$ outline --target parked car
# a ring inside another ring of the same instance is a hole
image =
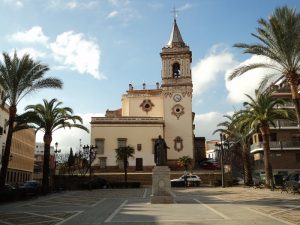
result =
[[[108,181],[102,178],[98,177],[97,177],[95,178],[94,178],[90,181],[84,182],[82,186],[85,189],[90,189],[88,188],[97,189],[105,189],[110,187],[110,185]]]
[[[217,161],[213,159],[207,159],[203,160],[199,162],[199,166],[201,169],[214,170],[220,170],[221,168],[221,167],[218,161]]]
[[[187,176],[187,180],[188,186],[200,186],[201,180],[201,178],[199,176],[191,174],[190,174],[188,175]],[[182,175],[182,176],[176,179],[172,179],[171,182],[171,186],[174,187],[183,187],[185,186],[184,175]]]
[[[300,184],[300,173],[292,173],[288,175],[284,180],[284,182],[291,181],[295,181]]]
[[[9,184],[5,184],[4,189],[1,193],[0,191],[0,202],[4,201],[8,201],[17,199],[18,195],[18,190],[13,186]]]
[[[39,182],[35,180],[32,180],[24,182],[24,184],[19,188],[21,193],[23,196],[26,195],[38,195],[41,191],[41,186]]]

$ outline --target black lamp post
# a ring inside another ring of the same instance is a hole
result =
[[[215,146],[220,150],[220,154],[221,170],[221,176],[222,188],[226,187],[225,186],[224,179],[224,170],[223,155],[224,146],[223,145],[223,135],[224,134],[220,133],[220,144],[216,143]]]
[[[89,190],[91,190],[91,186],[92,170],[92,151],[95,149],[97,149],[97,146],[89,145],[91,146],[87,145],[84,145],[83,148],[83,150],[88,150],[89,152]]]
[[[57,147],[58,149],[58,142],[55,143],[54,158],[54,164],[55,162],[54,167],[54,176],[56,173],[56,165],[57,161],[56,160],[57,154],[61,152],[60,148],[58,151]]]

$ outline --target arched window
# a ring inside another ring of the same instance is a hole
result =
[[[176,62],[176,63],[173,64],[172,69],[173,74],[173,78],[180,78],[181,74],[180,69],[180,64]]]

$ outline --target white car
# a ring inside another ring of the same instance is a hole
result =
[[[190,174],[188,175],[187,176],[187,180],[188,186],[200,186],[201,180],[201,178],[199,176],[191,174]],[[184,186],[184,175],[182,175],[182,176],[176,179],[172,179],[171,182],[171,184],[173,187]]]

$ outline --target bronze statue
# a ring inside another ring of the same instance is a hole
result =
[[[169,148],[166,143],[164,139],[159,134],[158,139],[155,140],[154,149],[154,159],[156,166],[166,166],[167,164],[167,149]]]

